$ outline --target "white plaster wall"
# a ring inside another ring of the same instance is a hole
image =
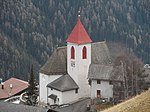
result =
[[[52,91],[51,88],[47,88],[48,90],[48,96],[52,94],[57,95],[56,103],[55,104],[58,104],[58,105],[70,103],[76,101],[78,98],[78,94],[75,93],[75,90],[72,90],[63,92],[53,89]],[[52,105],[54,104],[54,102],[54,100],[50,98],[47,99],[49,104]],[[59,97],[59,101],[58,99]]]
[[[48,84],[55,80],[61,76],[63,75],[48,75],[41,73],[39,75],[39,93],[40,103],[47,103],[47,95],[48,97],[47,92],[47,86],[46,88],[47,84]]]
[[[70,103],[72,102],[77,101],[78,97],[78,94],[74,92],[76,91],[74,90],[69,90],[71,91],[66,91],[62,93],[63,103],[63,104]]]
[[[67,69],[68,73],[74,80],[78,85],[78,76],[77,72],[78,74],[78,69],[79,69],[76,62],[77,62],[77,55],[76,55],[78,51],[77,50],[77,46],[79,45],[71,43],[67,43]],[[75,59],[71,59],[71,47],[74,46],[75,52]],[[74,66],[71,66],[71,63],[74,63]]]
[[[50,98],[47,99],[49,104],[51,105],[56,104],[61,105],[63,103],[62,98],[62,92],[59,91],[54,89],[52,91],[51,88],[47,88],[48,90],[48,96],[52,94],[57,95],[56,103],[54,103],[54,100]],[[59,97],[59,101],[58,99]]]
[[[97,84],[97,80],[92,80],[91,85],[91,99],[93,99],[97,97],[97,90],[101,90],[101,97],[104,98],[108,98],[113,97],[113,85],[109,85],[109,81],[101,81],[101,84]]]
[[[90,95],[90,87],[88,83],[88,78],[87,80],[88,74],[89,66],[91,63],[91,43],[78,45],[76,44],[71,43],[67,43],[67,70],[70,76],[74,79],[77,84],[78,84],[79,88],[78,98],[87,97],[91,96]],[[87,59],[82,59],[82,50],[85,45],[87,49]],[[75,50],[75,59],[71,59],[71,47],[74,46]],[[75,67],[73,67],[71,66],[71,62],[74,62],[75,63]]]
[[[84,44],[84,45],[80,45],[78,48],[80,52],[78,56],[79,62],[78,60],[79,70],[79,81],[78,79],[79,83],[79,98],[85,97],[89,97],[90,95],[90,87],[88,83],[88,76],[89,66],[91,63],[91,44]],[[82,50],[84,46],[86,46],[87,50],[87,59],[82,59]]]

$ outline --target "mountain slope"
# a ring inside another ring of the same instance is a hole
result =
[[[101,112],[149,112],[150,108],[150,90],[147,91],[142,93],[143,94],[138,95],[135,97],[131,99],[117,105],[113,107],[103,111]]]
[[[10,72],[10,76],[17,76],[21,77],[23,74],[27,78],[27,69],[29,72],[29,66],[33,60],[38,64],[34,65],[39,67],[44,64],[47,59],[57,46],[61,46],[66,44],[65,40],[73,28],[77,20],[77,13],[79,9],[81,12],[81,20],[93,41],[98,41],[105,40],[113,42],[119,42],[123,43],[128,47],[132,48],[136,55],[141,58],[146,63],[150,63],[150,21],[149,23],[150,17],[150,0],[75,0],[77,1],[69,0],[64,1],[58,0],[0,0],[0,33],[1,35],[0,40],[5,38],[12,43],[11,46],[15,46],[16,48],[22,50],[19,52],[23,52],[27,55],[23,59],[31,57],[29,61],[24,61],[24,65],[23,65],[25,69],[23,73],[18,71],[22,71],[22,68],[19,68],[19,64],[15,66],[20,70],[15,69]],[[13,64],[8,66],[9,63],[11,63],[11,57],[9,57],[4,62],[3,58],[0,58],[1,63],[5,63],[6,67],[1,64],[0,69],[0,74],[7,74],[8,69],[12,69],[16,62],[12,62]],[[3,55],[4,49],[3,47],[0,55]],[[19,54],[13,54],[18,58]],[[10,52],[6,50],[7,54]],[[22,60],[18,60],[18,64],[19,62]],[[13,52],[13,49],[10,50]],[[0,47],[2,47],[1,43]]]
[[[20,48],[21,47],[15,46],[15,45],[5,34],[1,33],[0,34],[0,68],[1,66],[0,71],[1,71],[0,73],[0,77],[4,79],[7,79],[11,77],[19,77],[21,79],[26,79],[27,81],[27,78],[29,74],[28,75],[30,68],[30,66],[33,62],[33,64],[38,65],[38,62],[34,60],[32,56],[25,51]],[[38,66],[35,67],[38,68]],[[26,75],[21,75],[24,74]]]

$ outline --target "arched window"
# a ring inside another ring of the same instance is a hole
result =
[[[87,50],[85,46],[84,45],[82,52],[82,59],[86,59],[87,57]]]
[[[73,46],[71,48],[71,59],[75,59],[75,50]]]

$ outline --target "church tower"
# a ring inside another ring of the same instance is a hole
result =
[[[78,98],[83,98],[81,97],[89,96],[90,94],[90,87],[88,83],[88,74],[89,66],[91,63],[91,43],[92,41],[86,31],[80,20],[80,15],[78,15],[78,19],[76,24],[74,28],[68,37],[66,41],[67,43],[67,71],[68,73],[74,80],[78,85],[79,87],[78,94]]]

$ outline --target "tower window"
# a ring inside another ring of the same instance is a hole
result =
[[[71,59],[75,59],[75,50],[73,46],[71,48]]]
[[[87,58],[87,50],[85,46],[84,45],[82,52],[82,58],[85,59]]]

